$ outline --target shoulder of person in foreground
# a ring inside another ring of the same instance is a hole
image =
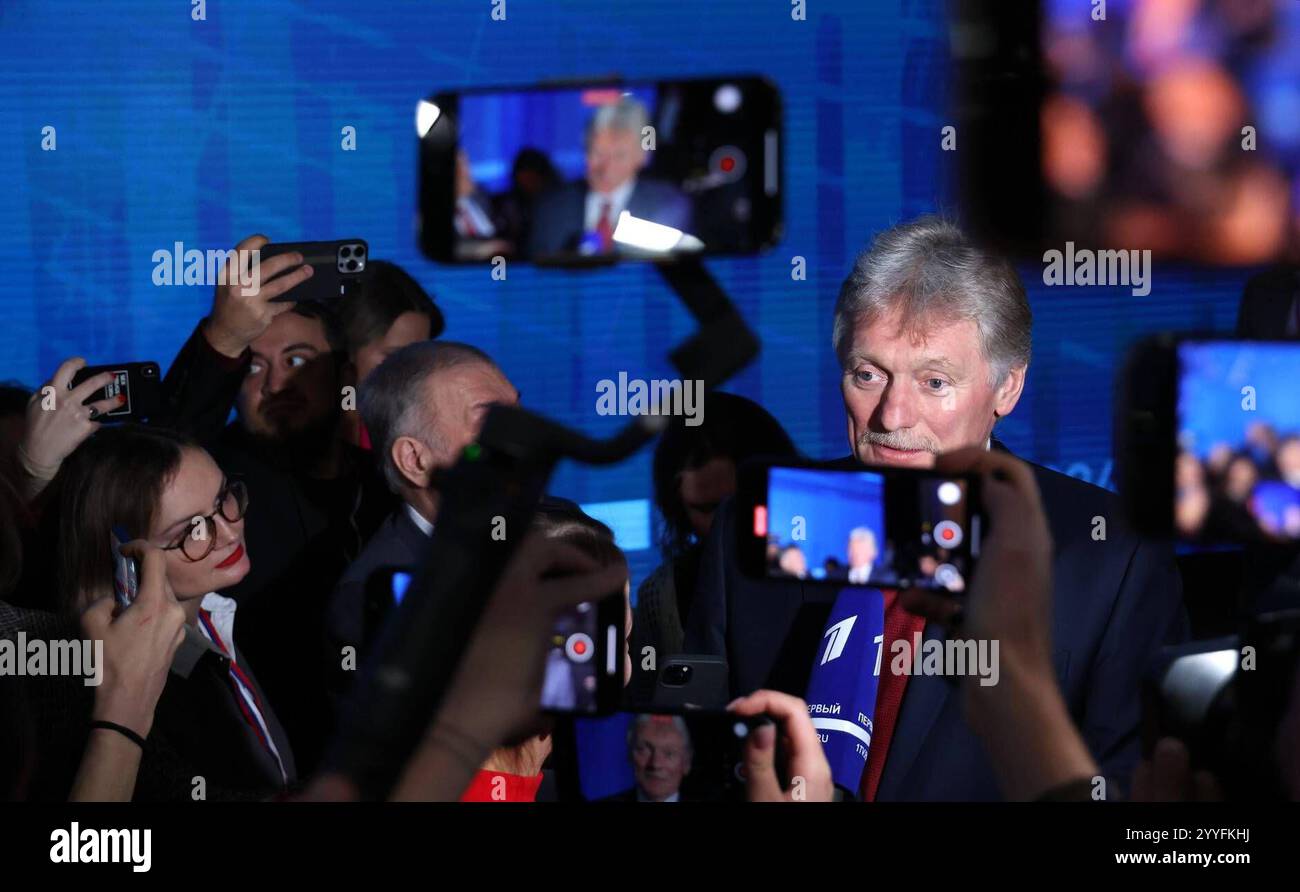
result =
[[[1108,777],[1126,784],[1138,759],[1142,683],[1161,647],[1188,640],[1190,629],[1180,578],[1171,543],[1144,540],[1128,527],[1119,498],[1109,491],[1049,469],[1032,465],[1055,546],[1054,604],[1057,660],[1069,662],[1065,694],[1089,748]]]

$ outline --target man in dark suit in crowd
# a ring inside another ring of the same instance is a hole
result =
[[[929,467],[937,454],[973,444],[1002,448],[991,439],[995,422],[1013,410],[1021,395],[1030,358],[1031,314],[1022,284],[1010,264],[972,245],[958,227],[936,218],[925,218],[884,231],[858,260],[842,287],[836,309],[833,343],[843,371],[841,384],[852,456],[842,463]],[[1170,549],[1142,542],[1123,528],[1118,501],[1106,491],[1041,467],[1034,468],[1054,540],[1053,664],[1074,720],[1111,783],[1129,778],[1138,756],[1139,690],[1146,664],[1162,645],[1184,640],[1188,632],[1180,582]],[[963,719],[961,698],[946,677],[893,673],[894,641],[910,647],[916,632],[927,640],[943,638],[942,628],[903,611],[895,592],[886,592],[884,653],[871,744],[858,794],[867,799],[998,799],[997,781],[978,741]],[[733,555],[734,512],[729,505],[709,533],[695,605],[687,625],[685,651],[727,656],[732,697],[767,686],[803,696],[836,589],[791,581],[755,582],[739,576]],[[848,647],[871,647],[870,641],[849,642]]]
[[[583,181],[569,183],[541,195],[533,215],[529,245],[531,257],[568,253],[607,254],[615,250],[613,236],[621,212],[626,211],[635,217],[687,232],[691,229],[691,201],[671,184],[639,175],[649,159],[642,142],[644,127],[648,126],[648,115],[642,103],[625,96],[618,101],[599,107],[589,122],[586,134],[586,175]]]
[[[403,502],[385,521],[341,577],[330,601],[328,628],[334,649],[363,646],[366,582],[373,571],[385,567],[415,568],[423,558],[438,514],[439,492],[430,483],[435,470],[452,466],[465,446],[475,439],[489,407],[495,403],[512,405],[518,402],[517,390],[488,355],[470,345],[444,341],[423,341],[398,350],[371,372],[362,386],[359,407],[372,440],[375,457],[389,488]]]
[[[1276,339],[1300,337],[1300,267],[1281,266],[1256,275],[1247,282],[1239,308],[1236,334],[1240,337],[1258,339]]]

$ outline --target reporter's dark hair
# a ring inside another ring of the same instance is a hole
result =
[[[120,524],[130,536],[145,536],[150,528],[164,490],[179,469],[185,450],[202,448],[194,440],[183,434],[162,428],[131,424],[103,427],[84,441],[67,457],[51,485],[51,504],[57,518],[56,543],[59,557],[57,575],[58,604],[66,612],[79,613],[85,605],[81,599],[111,592],[113,583],[112,527]]]
[[[685,551],[690,544],[693,531],[680,491],[679,475],[686,470],[699,468],[715,458],[728,458],[738,467],[747,459],[764,456],[781,459],[796,459],[799,454],[788,434],[774,416],[756,402],[735,394],[713,391],[706,395],[703,423],[695,426],[688,426],[684,417],[675,415],[656,446],[653,459],[654,500],[664,523],[659,537],[665,558],[671,558]]]
[[[337,310],[329,305],[318,300],[302,300],[294,303],[291,311],[303,317],[318,320],[324,329],[327,341],[332,352],[342,357],[347,351],[346,341]]]
[[[566,500],[547,497],[539,504],[532,526],[548,538],[559,540],[573,546],[603,566],[626,563],[626,557],[616,543],[612,530],[606,525],[582,511],[579,506]]]
[[[407,312],[416,312],[430,318],[430,338],[435,338],[443,332],[445,323],[443,315],[429,294],[411,275],[394,263],[382,260],[371,260],[367,269],[368,276],[363,287],[340,300],[337,311],[346,349],[352,357],[365,345],[384,336],[397,318]]]

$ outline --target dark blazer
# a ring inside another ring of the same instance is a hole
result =
[[[364,625],[365,591],[368,578],[375,571],[384,567],[416,568],[428,553],[430,540],[412,520],[403,505],[389,515],[359,555],[342,575],[330,599],[327,618],[328,633],[332,648],[336,651],[348,645],[361,649],[365,632]]]
[[[529,253],[534,256],[576,251],[584,233],[585,200],[589,189],[584,180],[563,185],[541,196],[534,210],[529,241]],[[691,201],[675,187],[667,182],[639,176],[625,209],[634,216],[687,232],[691,232]]]
[[[287,774],[287,786],[282,780],[276,759],[261,743],[252,726],[246,720],[228,680],[230,660],[209,645],[197,631],[189,626],[155,711],[155,721],[147,742],[133,801],[190,801],[195,798],[196,778],[203,778],[204,798],[211,800],[266,799],[285,792],[297,779],[292,746],[240,646],[235,644],[235,658],[257,694],[265,721]],[[238,638],[241,617],[236,616],[235,627]]]
[[[155,709],[154,723],[146,741],[133,796],[135,801],[193,801],[197,778],[202,777],[206,801],[255,800],[273,796],[284,790],[278,766],[247,724],[226,678],[229,663],[190,627]],[[66,801],[80,764],[89,732],[95,688],[86,686],[82,678],[62,676],[0,677],[0,704],[5,707],[4,721],[0,723],[0,750],[20,763],[0,766],[0,799],[12,795],[36,801]],[[83,637],[77,621],[57,614],[16,609],[0,602],[0,638],[14,638],[23,630],[30,640],[78,640]],[[296,773],[292,747],[238,645],[235,655],[262,702],[264,718],[284,762],[290,784]]]
[[[1139,754],[1140,686],[1147,664],[1162,645],[1187,640],[1188,622],[1171,549],[1142,541],[1123,529],[1119,501],[1107,491],[1039,466],[1033,466],[1055,545],[1052,636],[1056,674],[1073,719],[1106,776],[1126,789]],[[729,502],[721,508],[708,537],[695,604],[685,630],[688,652],[722,654],[729,660],[731,696],[770,686],[802,697],[836,589],[797,582],[758,582],[741,576],[733,560],[734,513]],[[981,743],[965,723],[958,691],[945,677],[914,676],[909,679],[877,794],[878,800],[995,800],[1002,797]],[[1106,518],[1107,539],[1093,541],[1094,517]],[[931,622],[925,628],[925,639],[943,638],[943,628]]]
[[[1287,328],[1295,312],[1295,303],[1300,300],[1300,268],[1292,266],[1274,268],[1253,277],[1246,284],[1239,307],[1236,334],[1241,337],[1260,339],[1277,339],[1300,336],[1300,332],[1292,332],[1288,335]]]

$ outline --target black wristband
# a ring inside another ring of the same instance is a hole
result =
[[[117,732],[124,736],[136,744],[143,750],[145,746],[145,738],[141,736],[129,728],[115,723],[103,720],[96,720],[91,723],[91,729],[99,728]]]

